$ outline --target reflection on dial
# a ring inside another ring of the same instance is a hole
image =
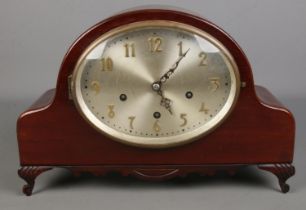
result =
[[[237,94],[238,75],[235,71],[235,65],[224,51],[212,40],[202,34],[195,33],[182,27],[170,27],[158,24],[149,26],[133,27],[96,42],[87,52],[80,61],[74,73],[75,83],[75,94],[76,102],[87,119],[97,128],[117,139],[131,143],[144,146],[148,145],[165,146],[173,144],[178,144],[198,136],[210,130],[220,122],[228,113]],[[161,105],[161,96],[152,89],[152,84],[160,79],[186,51],[188,51],[173,74],[160,87],[165,98],[171,100],[171,113]]]

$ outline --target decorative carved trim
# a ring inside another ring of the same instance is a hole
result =
[[[23,186],[23,193],[28,196],[32,195],[32,193],[34,186],[36,177],[40,175],[40,174],[53,168],[49,167],[31,166],[24,166],[19,169],[18,172],[19,177],[23,179],[28,183]]]
[[[283,193],[287,193],[290,189],[290,187],[287,183],[286,185],[287,178],[288,179],[295,174],[295,167],[292,165],[288,163],[281,163],[279,164],[260,165],[258,165],[258,168],[263,170],[268,171],[274,174],[278,179],[281,190]]]
[[[140,179],[146,180],[159,181],[170,179],[178,175],[180,171],[179,169],[136,169],[131,172],[131,175]]]
[[[90,173],[96,176],[101,176],[105,175],[110,172],[119,172],[123,176],[132,176],[143,180],[156,181],[161,181],[170,179],[176,177],[184,177],[191,173],[196,173],[203,176],[212,176],[219,171],[226,171],[229,175],[233,175],[241,168],[248,165],[233,164],[235,165],[168,165],[124,166],[63,166],[60,168],[65,168],[71,171],[73,175],[78,176],[82,173]],[[278,164],[269,164],[257,165],[259,169],[265,170],[270,172],[274,174],[278,179],[281,190],[285,193],[289,191],[289,185],[285,183],[287,179],[295,174],[295,168],[291,164],[285,163]],[[46,171],[51,170],[53,166],[45,167],[47,166],[23,166],[18,171],[19,176],[27,182],[27,184],[23,186],[23,193],[29,196],[31,195],[34,187],[36,177],[42,173]]]
[[[245,165],[202,165],[196,166],[198,165],[184,166],[165,166],[161,165],[159,166],[87,166],[81,167],[83,166],[78,166],[64,167],[72,172],[74,176],[79,176],[83,173],[90,173],[96,176],[101,176],[105,175],[110,172],[119,172],[123,176],[130,176],[138,178],[143,180],[154,181],[162,181],[170,179],[176,177],[184,177],[191,173],[195,173],[199,174],[203,176],[212,176],[218,171],[226,171],[230,175],[234,175],[238,169]]]

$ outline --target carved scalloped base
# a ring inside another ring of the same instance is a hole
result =
[[[110,172],[119,172],[123,176],[132,176],[143,180],[156,181],[161,181],[170,179],[176,177],[184,177],[191,173],[196,173],[204,176],[213,176],[216,172],[221,171],[225,171],[230,175],[234,175],[240,168],[248,165],[233,164],[235,165],[192,165],[186,166],[182,165],[164,166],[166,165],[146,166],[66,166],[60,167],[70,170],[75,176],[79,176],[83,173],[90,173],[96,176],[101,176],[105,175]],[[285,193],[289,191],[289,185],[285,183],[287,179],[294,175],[295,171],[294,167],[290,164],[267,164],[265,165],[258,165],[258,168],[264,170],[269,171],[277,176],[280,184],[281,190]],[[21,167],[18,171],[19,176],[28,183],[23,187],[23,193],[29,196],[31,195],[34,187],[36,177],[42,173],[46,171],[50,170],[54,167],[34,166],[27,166]]]
[[[238,169],[245,165],[217,165],[195,166],[197,165],[191,166],[160,166],[129,166],[131,167],[125,166],[126,167],[120,166],[105,166],[71,167],[64,167],[72,172],[75,176],[79,176],[84,172],[92,174],[96,176],[101,176],[105,175],[110,172],[119,172],[123,176],[130,176],[135,177],[139,179],[150,181],[162,181],[170,179],[176,177],[184,177],[191,173],[196,173],[204,176],[205,175],[212,176],[218,171],[226,171],[230,175],[234,175]]]
[[[282,163],[280,164],[261,165],[258,165],[258,168],[264,170],[268,171],[274,174],[278,179],[281,190],[283,193],[287,193],[289,191],[290,187],[287,183],[286,185],[287,178],[288,179],[295,174],[295,168],[293,165],[286,163]]]
[[[18,171],[18,175],[28,183],[23,186],[23,193],[28,196],[32,195],[32,193],[34,186],[36,177],[40,175],[40,174],[44,172],[52,169],[51,167],[33,166],[23,166],[25,167],[21,167]]]

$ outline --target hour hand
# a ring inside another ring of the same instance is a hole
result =
[[[162,93],[159,93],[159,96],[160,94],[162,98],[160,102],[160,105],[166,108],[170,113],[172,116],[172,112],[171,107],[172,101],[169,99],[164,97]]]
[[[160,105],[166,108],[170,113],[171,115],[172,113],[171,106],[172,102],[171,100],[165,97],[164,97],[163,93],[161,89],[161,84],[160,82],[156,82],[152,84],[152,88],[157,94],[161,96],[161,98]]]

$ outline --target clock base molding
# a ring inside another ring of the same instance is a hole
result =
[[[227,172],[230,176],[235,175],[240,168],[250,165],[236,164],[230,164],[226,165],[190,165],[186,166],[182,165],[174,165],[130,166],[22,166],[18,171],[18,175],[28,183],[23,186],[23,193],[28,196],[32,195],[35,183],[35,179],[42,173],[55,168],[64,168],[70,170],[74,176],[79,176],[83,173],[89,173],[95,176],[103,176],[111,172],[119,172],[123,176],[132,176],[142,180],[153,181],[163,181],[177,177],[185,177],[189,174],[194,173],[204,176],[212,176],[220,171]],[[276,164],[263,164],[257,165],[258,168],[273,173],[278,179],[282,193],[287,193],[290,188],[286,181],[295,174],[295,167],[289,163],[280,163]]]

